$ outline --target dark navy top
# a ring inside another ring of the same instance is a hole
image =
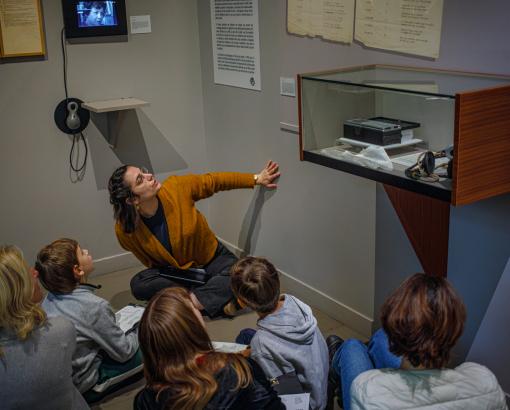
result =
[[[158,196],[158,207],[156,213],[152,216],[148,218],[141,216],[142,220],[151,232],[160,242],[172,256],[172,249],[169,238],[169,234],[167,222],[164,213],[164,209]]]

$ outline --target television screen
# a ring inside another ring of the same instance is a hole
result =
[[[66,38],[79,38],[109,36],[122,36],[127,35],[127,21],[125,0],[108,0],[92,1],[70,0],[62,0],[63,13],[65,28]]]
[[[82,28],[85,27],[110,26],[118,26],[116,8],[116,1],[79,1],[76,5],[76,10],[78,22],[78,27]]]

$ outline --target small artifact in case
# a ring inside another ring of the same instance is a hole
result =
[[[421,124],[414,122],[410,122],[383,117],[375,117],[367,119],[356,119],[346,120],[344,123],[344,138],[352,139],[375,145],[387,145],[400,143],[402,138],[402,131],[419,127]]]

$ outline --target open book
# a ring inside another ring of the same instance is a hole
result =
[[[142,316],[145,309],[143,306],[129,304],[115,313],[116,321],[119,326],[125,333],[135,328]]]

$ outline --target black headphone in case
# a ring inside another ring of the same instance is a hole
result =
[[[440,177],[451,179],[452,175],[453,159],[453,146],[449,146],[441,151],[426,151],[420,154],[415,164],[405,170],[405,175],[410,178],[417,180],[420,180],[428,182],[435,182],[439,181]],[[449,158],[449,162],[436,166],[436,158]],[[437,175],[436,170],[446,167],[447,173],[445,174]]]

